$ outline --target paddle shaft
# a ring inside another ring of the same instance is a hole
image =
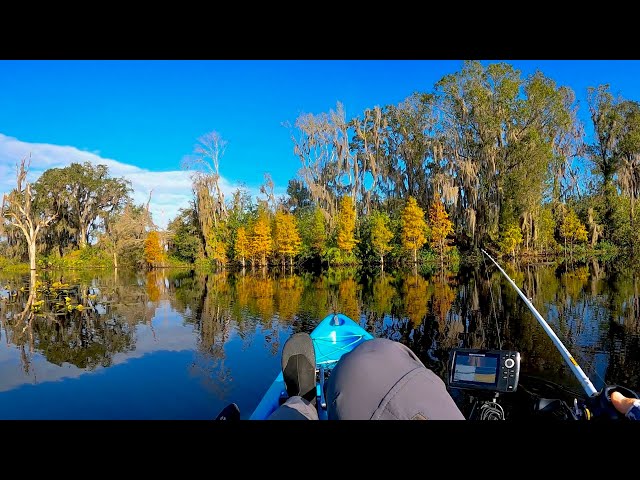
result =
[[[531,302],[495,260],[483,249],[481,250],[496,266],[517,292],[537,320],[548,335],[584,389],[588,396],[593,396],[598,393],[588,377],[581,368],[573,357],[538,311],[536,309]]]

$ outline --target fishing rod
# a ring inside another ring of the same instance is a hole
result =
[[[598,395],[598,391],[570,353],[557,336],[542,316],[536,309],[532,303],[509,276],[491,256],[484,250],[484,249],[480,249],[493,263],[505,277],[517,292],[542,327],[549,336],[576,377],[589,397],[593,397]]]

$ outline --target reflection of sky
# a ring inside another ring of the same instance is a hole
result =
[[[257,326],[242,337],[236,331],[234,321],[220,356],[213,356],[208,348],[197,343],[200,336],[167,302],[161,302],[151,322],[153,329],[147,324],[137,324],[135,347],[132,351],[114,354],[112,366],[85,370],[67,363],[60,366],[49,363],[40,352],[30,354],[30,375],[25,376],[20,357],[20,350],[3,338],[0,347],[0,419],[213,419],[220,410],[230,402],[236,402],[240,406],[243,418],[248,417],[280,369],[280,354],[290,330],[274,323],[268,331]],[[275,352],[269,345],[275,341],[279,345]]]
[[[593,296],[581,291],[578,298],[569,297],[564,306],[564,316],[560,319],[559,310],[556,304],[549,303],[545,304],[546,311],[543,315],[560,340],[574,357],[594,386],[598,390],[604,386],[611,353],[608,351],[611,347],[607,345],[611,313],[607,305],[610,293]],[[627,301],[622,306],[623,311]],[[564,322],[561,327],[560,321]]]
[[[595,388],[598,390],[602,389],[606,385],[604,380],[609,363],[609,354],[605,352],[599,352],[595,354],[594,363],[594,371],[590,378]]]
[[[573,300],[565,305],[564,318],[565,323],[562,328],[559,325],[559,315],[558,308],[554,305],[547,305],[547,315],[546,319],[558,337],[563,343],[569,342],[580,347],[596,347],[599,345],[601,336],[601,319],[606,317],[607,313],[602,306],[590,302],[585,299],[582,299],[576,302]]]
[[[595,299],[589,299],[584,296],[578,300],[572,298],[565,306],[563,319],[565,323],[561,328],[558,309],[555,305],[547,304],[547,321],[560,340],[574,357],[581,368],[598,389],[597,383],[603,383],[600,379],[605,378],[606,365],[598,370],[597,364],[598,360],[596,352],[602,350],[603,328],[603,320],[608,319],[608,310]]]
[[[158,308],[152,322],[155,338],[151,329],[148,325],[140,324],[136,326],[136,342],[134,351],[115,353],[112,358],[112,365],[117,365],[142,356],[155,351],[172,351],[193,350],[195,343],[195,338],[192,326],[183,325],[182,317],[176,312],[171,310],[167,302]],[[43,355],[37,351],[30,355],[30,376],[26,380],[20,358],[20,350],[15,345],[2,342],[0,346],[0,392],[14,389],[26,383],[37,384],[77,377],[100,372],[104,367],[99,366],[92,370],[81,369],[71,364],[65,363],[60,366],[49,363]]]

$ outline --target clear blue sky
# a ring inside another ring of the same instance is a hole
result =
[[[215,130],[229,143],[220,164],[221,175],[233,183],[242,182],[255,186],[262,182],[264,172],[271,173],[276,185],[284,189],[299,167],[288,131],[281,123],[292,122],[301,114],[327,112],[339,101],[344,104],[348,118],[360,115],[365,108],[398,103],[415,91],[430,91],[442,76],[460,69],[463,60],[307,60],[266,60],[146,61],[124,60],[28,61],[0,60],[0,134],[25,142],[69,146],[96,153],[101,157],[155,171],[178,170],[183,157],[191,153],[199,135]],[[626,98],[640,100],[640,61],[553,60],[539,61],[507,61],[526,74],[539,69],[558,83],[572,87],[581,103],[581,117],[587,120],[585,96],[587,87],[607,83]]]

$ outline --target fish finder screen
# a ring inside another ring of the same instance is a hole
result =
[[[498,370],[498,357],[494,356],[473,354],[457,353],[455,360],[455,366],[453,380],[457,382],[468,382],[486,384],[495,384],[497,380]]]

